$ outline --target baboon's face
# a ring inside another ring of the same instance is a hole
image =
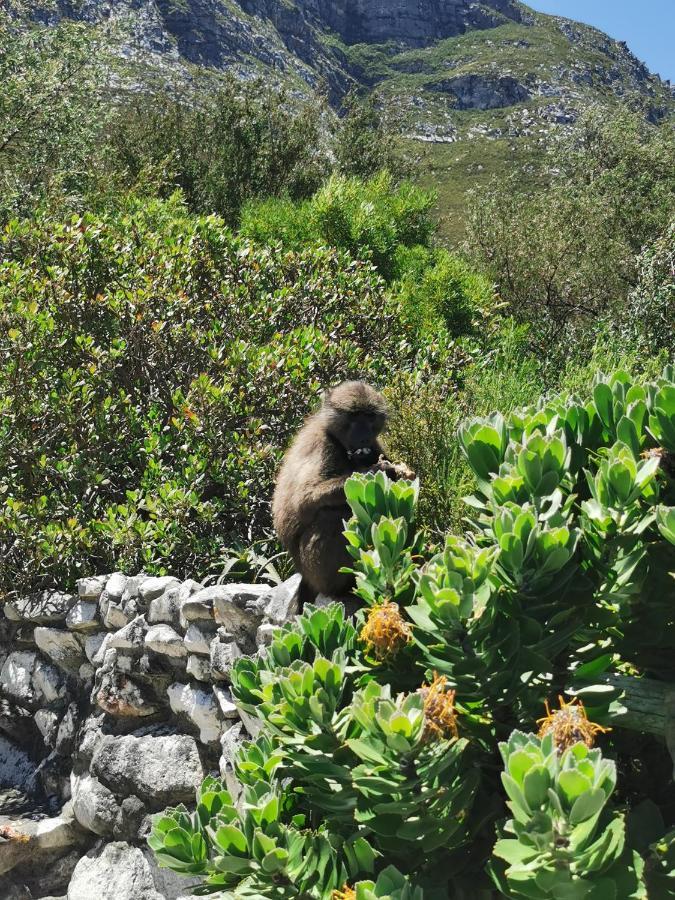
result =
[[[354,410],[348,411],[336,409],[331,421],[331,432],[340,442],[351,458],[368,457],[374,445],[385,424],[385,418],[382,413],[370,410]]]

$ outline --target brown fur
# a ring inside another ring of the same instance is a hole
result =
[[[382,449],[378,437],[386,424],[387,412],[384,398],[374,389],[361,381],[342,383],[327,395],[320,410],[308,418],[284,458],[278,477],[272,507],[275,528],[283,546],[290,552],[298,571],[302,574],[305,600],[319,593],[343,597],[353,586],[353,577],[339,572],[340,568],[352,564],[346,549],[343,521],[351,516],[344,494],[345,481],[354,472],[381,468],[396,477],[393,466],[381,459]],[[369,452],[350,458],[349,453],[367,446]]]

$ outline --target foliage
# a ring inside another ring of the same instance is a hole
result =
[[[127,183],[134,185],[153,169],[165,172],[160,188],[166,197],[179,187],[190,210],[200,213],[218,213],[230,224],[236,224],[242,204],[251,198],[287,195],[291,198],[307,197],[319,187],[331,168],[328,145],[321,138],[322,106],[316,99],[292,105],[288,95],[258,82],[245,85],[233,78],[226,78],[216,91],[202,91],[182,97],[141,95],[122,105],[108,127],[106,142],[108,168],[114,177],[125,172]]]
[[[492,186],[475,200],[470,226],[470,241],[473,251],[496,277],[501,295],[519,320],[535,323],[537,330],[533,335],[541,348],[560,338],[566,329],[577,324],[582,332],[598,318],[611,318],[623,304],[638,278],[636,258],[643,246],[654,241],[666,228],[673,214],[673,175],[675,164],[672,137],[668,125],[658,128],[646,124],[638,115],[623,111],[608,119],[605,110],[588,112],[570,138],[555,148],[550,163],[552,174],[549,190],[530,194],[520,189],[517,176]]]
[[[56,190],[66,196],[80,196],[86,189],[88,159],[101,115],[97,91],[96,47],[87,29],[66,21],[53,28],[20,28],[0,9],[0,194],[0,224],[14,213],[28,211]]]
[[[341,119],[336,129],[333,144],[337,173],[350,177],[366,179],[385,169],[400,172],[406,168],[396,149],[393,124],[384,117],[377,105],[376,97],[372,94],[362,97],[352,90],[342,101]]]
[[[56,584],[69,585],[82,571],[123,568],[190,573],[220,570],[225,545],[263,536],[267,527],[269,487],[285,443],[323,387],[352,375],[381,382],[389,370],[416,366],[414,337],[371,266],[324,247],[292,253],[257,247],[231,234],[218,217],[190,217],[178,197],[165,201],[130,201],[128,212],[83,216],[62,224],[48,219],[10,223],[0,237],[0,370],[0,484],[3,564],[0,590],[28,590]]]
[[[242,212],[241,234],[254,240],[270,244],[280,241],[286,246],[294,248],[305,245],[327,245],[346,250],[356,259],[370,258],[382,276],[389,281],[400,274],[406,247],[427,246],[435,227],[429,214],[434,201],[433,195],[406,182],[395,187],[391,174],[383,171],[364,182],[356,177],[332,176],[307,203],[291,204],[284,200],[249,203]]]
[[[651,353],[660,349],[668,351],[671,355],[675,353],[675,220],[652,245],[645,248],[638,261],[639,271],[638,283],[630,295],[623,328],[624,337],[635,342],[645,351]]]
[[[668,836],[652,844],[629,835],[623,811],[612,804],[618,766],[593,745],[598,736],[622,762],[608,725],[621,713],[621,693],[606,676],[627,668],[672,682],[673,593],[663,586],[675,573],[675,486],[669,461],[675,447],[675,383],[671,366],[655,381],[634,381],[624,372],[597,376],[588,395],[560,394],[532,406],[464,422],[459,439],[477,482],[470,504],[472,533],[465,537],[447,535],[442,547],[426,544],[416,527],[417,483],[391,481],[382,473],[352,476],[345,487],[352,514],[345,531],[359,595],[367,603],[352,625],[340,603],[321,610],[308,606],[296,622],[278,630],[260,657],[240,659],[233,670],[233,692],[238,705],[261,724],[260,736],[237,753],[235,774],[244,791],[246,814],[271,793],[278,799],[279,823],[261,828],[277,861],[281,835],[301,826],[297,841],[328,841],[319,877],[307,890],[306,897],[352,897],[350,885],[396,864],[406,889],[434,898],[487,896],[486,872],[507,898],[646,898],[646,883],[667,887]],[[263,851],[242,840],[236,876],[244,896]],[[565,691],[577,698],[543,717],[539,737],[526,733],[549,695]],[[668,802],[661,792],[653,797],[647,834],[664,834],[658,804]],[[155,845],[165,863],[179,870],[172,847],[157,824]],[[500,778],[512,817],[505,820],[496,776],[498,750],[506,767]],[[203,872],[223,879],[213,856]],[[666,748],[652,741],[652,751],[668,763]],[[197,826],[191,825],[181,843],[191,846]],[[258,881],[260,896],[277,895]]]

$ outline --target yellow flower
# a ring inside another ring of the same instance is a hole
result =
[[[458,737],[457,717],[454,705],[455,697],[455,690],[446,690],[447,678],[434,673],[434,678],[431,684],[422,686],[419,690],[424,702],[425,728],[424,739],[446,739]]]
[[[396,655],[412,638],[412,628],[401,616],[398,605],[392,602],[386,602],[370,608],[367,615],[367,620],[360,633],[360,639],[366,644],[367,650],[373,654],[377,659],[383,661]]]
[[[356,896],[355,891],[346,884],[344,884],[341,890],[334,890],[332,894],[332,900],[355,900]]]
[[[538,734],[540,738],[552,733],[558,752],[562,753],[567,749],[577,743],[582,742],[589,748],[593,747],[596,734],[611,731],[589,720],[582,702],[578,698],[574,698],[568,703],[564,702],[563,696],[559,696],[560,709],[551,713],[548,701],[545,701],[547,715],[536,722],[540,727]]]

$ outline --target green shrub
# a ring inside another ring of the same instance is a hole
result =
[[[670,126],[654,127],[626,109],[608,118],[606,109],[587,112],[571,135],[553,148],[548,170],[552,173],[549,188],[533,194],[525,191],[517,177],[495,182],[475,198],[470,218],[469,241],[476,259],[495,277],[501,295],[518,321],[531,323],[540,355],[545,359],[570,327],[583,334],[593,329],[597,320],[613,321],[620,314],[638,278],[637,258],[644,246],[652,243],[664,233],[673,215],[675,155]]]
[[[662,236],[644,250],[639,259],[639,281],[630,296],[625,318],[624,336],[637,343],[643,352],[653,353],[659,350],[664,350],[671,354],[675,354],[675,220]]]
[[[426,543],[416,526],[417,482],[391,482],[383,473],[352,476],[344,490],[353,514],[345,529],[358,594],[367,604],[350,623],[340,603],[319,609],[307,605],[298,620],[276,631],[269,646],[256,657],[239,659],[233,669],[232,690],[239,707],[260,722],[260,735],[236,753],[233,784],[244,793],[240,812],[222,786],[206,781],[193,816],[181,807],[156,818],[150,842],[163,866],[203,875],[209,888],[231,887],[235,896],[299,896],[321,900],[366,896],[375,875],[406,895],[436,899],[491,897],[488,875],[504,897],[544,900],[666,897],[671,881],[672,834],[664,834],[669,794],[658,781],[644,804],[633,804],[641,783],[622,756],[623,738],[606,727],[623,722],[622,689],[607,676],[623,671],[674,679],[672,579],[675,569],[675,488],[667,458],[675,449],[675,383],[672,366],[654,381],[635,381],[624,372],[598,376],[586,396],[560,394],[523,409],[465,421],[459,439],[477,483],[469,502],[472,532],[468,539],[448,535],[440,548]],[[642,746],[667,780],[673,764],[664,743],[642,734]],[[565,692],[576,696],[552,712],[547,697]],[[527,732],[545,704],[538,735]],[[605,751],[593,746],[601,733]]]
[[[223,546],[264,536],[269,522],[268,502],[273,474],[286,442],[324,386],[355,375],[381,383],[390,371],[416,365],[411,333],[372,267],[329,248],[289,252],[257,247],[233,235],[217,217],[193,218],[177,199],[130,202],[128,212],[86,216],[61,224],[46,219],[10,223],[0,237],[0,323],[7,338],[0,349],[0,486],[3,559],[0,590],[7,591],[68,584],[83,571],[146,568],[151,571],[205,572],[222,560]]]
[[[384,171],[365,181],[355,177],[333,176],[305,203],[291,204],[287,200],[251,202],[242,210],[241,235],[271,243],[278,242],[295,249],[308,245],[326,245],[346,250],[356,259],[371,259],[382,276],[389,281],[401,274],[399,255],[404,249],[418,245],[427,246],[435,228],[430,215],[434,200],[433,195],[407,182],[395,186],[390,174]]]

